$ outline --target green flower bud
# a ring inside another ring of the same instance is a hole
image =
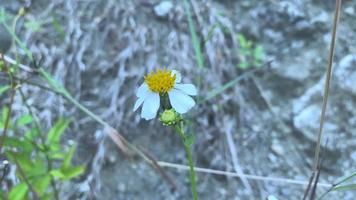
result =
[[[160,114],[160,121],[165,125],[170,126],[175,124],[181,120],[179,119],[181,119],[179,114],[173,109],[168,109],[164,111]]]

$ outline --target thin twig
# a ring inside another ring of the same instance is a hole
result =
[[[226,139],[227,141],[231,157],[235,172],[240,173],[242,173],[242,170],[239,164],[237,152],[236,146],[234,140],[232,136],[232,132],[233,126],[230,122],[229,124],[225,124],[226,129],[225,130]],[[245,177],[241,177],[241,180],[246,189],[247,189],[248,193],[252,194],[252,188],[250,184],[246,178]],[[222,121],[226,121],[228,120],[224,120]]]
[[[12,90],[10,98],[9,106],[7,115],[5,121],[4,127],[1,139],[0,140],[0,153],[3,146],[3,143],[6,138],[8,128],[10,120],[10,118],[12,111],[12,107],[14,102],[14,98],[16,93],[16,88],[15,90],[16,85],[13,81],[11,76],[12,76],[11,72],[9,72],[9,70],[4,59],[3,54],[0,54],[1,58],[4,63],[4,67],[7,72],[8,70],[9,77],[11,81],[11,86]]]
[[[17,66],[21,69],[27,72],[33,73],[34,71],[31,67],[18,63],[17,61],[5,55],[0,53],[0,54],[3,58],[5,61],[9,63]]]
[[[308,181],[303,181],[291,179],[284,178],[280,178],[261,176],[248,174],[240,173],[225,171],[206,168],[194,167],[194,170],[197,172],[219,175],[231,177],[244,177],[248,179],[260,181],[275,182],[279,182],[285,184],[306,185],[308,185]],[[162,167],[166,167],[178,169],[183,170],[189,170],[189,166],[185,165],[167,162],[161,161],[156,162]],[[328,187],[332,186],[331,184],[323,183],[318,183],[318,186],[324,187]]]

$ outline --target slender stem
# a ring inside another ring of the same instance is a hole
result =
[[[9,69],[6,65],[6,63],[4,59],[3,54],[1,54],[1,59],[4,63],[5,72],[6,71],[7,71],[11,84],[11,93],[9,107],[8,112],[6,116],[3,132],[2,136],[0,140],[0,154],[3,144],[4,140],[6,139],[7,133],[8,128],[12,111],[12,106],[14,102],[14,98],[16,93],[16,85],[13,80],[12,74]]]
[[[186,136],[183,130],[182,126],[177,125],[176,124],[175,129],[178,133],[180,137],[183,142],[185,149],[186,155],[189,165],[190,173],[190,177],[191,189],[193,197],[194,200],[197,200],[198,198],[196,187],[196,173],[195,173],[193,160],[190,147],[185,141],[186,141]]]

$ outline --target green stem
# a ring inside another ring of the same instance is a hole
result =
[[[198,200],[198,196],[196,188],[196,173],[195,173],[193,160],[191,152],[190,145],[186,143],[186,135],[183,130],[182,126],[177,125],[176,124],[175,129],[178,133],[180,137],[183,142],[185,149],[187,159],[189,164],[190,172],[190,177],[191,189],[193,197],[194,200]]]

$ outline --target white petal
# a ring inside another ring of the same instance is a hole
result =
[[[160,99],[159,94],[151,92],[149,92],[149,93],[145,99],[143,105],[141,115],[141,117],[147,120],[149,120],[155,118],[158,110],[160,106]]]
[[[178,83],[174,85],[174,88],[178,89],[189,95],[197,95],[197,90],[195,86],[191,84],[178,84]]]
[[[175,75],[176,75],[175,83],[180,83],[182,78],[181,79],[181,75],[180,72],[176,70],[172,70],[172,76]]]
[[[136,95],[136,96],[140,98],[144,98],[148,93],[149,92],[149,88],[147,84],[145,83],[143,83],[138,89]]]
[[[169,99],[172,106],[177,112],[181,114],[185,113],[195,105],[195,101],[189,96],[183,92],[179,90],[175,89],[172,89],[169,93],[168,91],[169,97]]]
[[[144,101],[145,98],[138,98],[135,103],[133,111],[134,112],[139,108]]]

